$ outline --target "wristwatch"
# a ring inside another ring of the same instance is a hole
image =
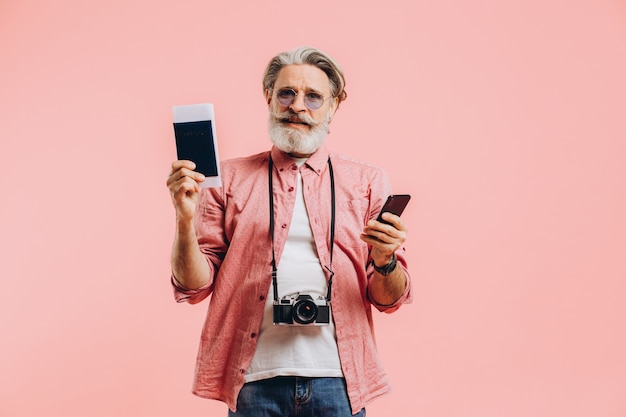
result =
[[[397,259],[395,253],[392,254],[392,259],[385,265],[381,267],[379,267],[375,264],[373,260],[372,259],[372,264],[375,270],[379,273],[384,276],[388,276],[393,270],[395,270],[397,263]]]

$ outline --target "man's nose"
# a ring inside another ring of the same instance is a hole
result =
[[[293,102],[292,103],[289,107],[290,109],[296,113],[302,112],[307,110],[308,109],[305,104],[304,101],[304,94],[297,94],[294,98]]]

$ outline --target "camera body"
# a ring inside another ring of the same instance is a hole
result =
[[[278,300],[274,301],[273,310],[273,323],[276,325],[295,325],[299,326],[316,325],[328,325],[330,321],[330,307],[326,299],[319,297],[315,300],[309,295],[301,294],[294,297],[286,296]]]

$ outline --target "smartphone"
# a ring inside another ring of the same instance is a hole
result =
[[[411,196],[407,194],[398,194],[394,195],[390,195],[387,199],[377,218],[377,221],[387,224],[390,223],[382,219],[382,214],[385,212],[390,212],[395,215],[400,216],[404,210],[410,200]]]

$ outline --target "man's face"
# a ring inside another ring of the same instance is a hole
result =
[[[272,91],[266,91],[266,99],[270,110],[269,121],[270,136],[274,144],[280,149],[296,157],[310,155],[322,145],[328,132],[328,125],[337,107],[338,99],[331,97],[329,79],[323,71],[312,65],[289,65],[281,69]],[[323,102],[318,109],[310,109],[304,101],[307,94],[316,94],[324,98]],[[293,90],[296,94],[292,103],[284,105],[279,102],[277,94],[285,90]]]

